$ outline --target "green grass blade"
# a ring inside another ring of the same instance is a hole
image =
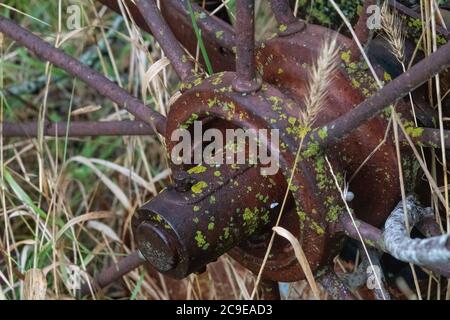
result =
[[[213,71],[211,63],[207,53],[207,51],[202,38],[201,31],[199,28],[197,23],[195,14],[193,10],[191,2],[190,3],[190,0],[187,1],[188,7],[188,8],[192,23],[197,39],[202,55],[203,58],[205,62],[207,69],[209,75],[213,74]]]

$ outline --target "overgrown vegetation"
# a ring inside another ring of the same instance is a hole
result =
[[[93,274],[136,249],[130,223],[134,211],[170,183],[170,176],[164,147],[158,137],[40,138],[34,139],[0,139],[0,299],[44,298],[49,299],[74,298],[73,276],[79,269],[84,276]],[[93,0],[66,0],[50,1],[28,0],[7,0],[0,3],[0,14],[12,19],[106,76],[163,114],[167,114],[170,103],[178,93],[179,81],[161,50],[150,35],[141,31],[134,23],[112,12]],[[41,126],[47,121],[102,120],[127,120],[131,116],[79,81],[47,63],[39,60],[30,52],[0,35],[0,120],[18,122],[39,119]],[[256,278],[225,255],[202,275],[193,275],[178,284],[142,267],[123,277],[123,284],[116,284],[94,298],[161,299],[184,298],[193,299],[250,298]],[[316,114],[320,108],[338,57],[334,40],[330,39],[329,56],[312,74],[319,78],[309,86],[311,91],[307,102],[312,105],[310,122],[314,122]],[[308,20],[338,30],[344,24],[328,1],[298,0],[296,6],[308,8],[299,14]],[[265,0],[257,3],[257,39],[264,39],[272,35],[277,26]],[[305,298],[324,297],[313,280],[307,278],[312,290],[304,282],[293,289],[292,296]],[[404,39],[401,30],[387,35],[405,71],[409,67],[403,62]],[[437,149],[430,154],[432,167],[428,168],[437,182],[437,170],[446,170],[446,154]],[[81,10],[81,30],[69,30],[66,25],[69,5],[77,5]],[[426,55],[431,53],[437,38],[430,21],[420,45]],[[336,1],[353,23],[361,7],[361,1]],[[439,113],[435,127],[443,127],[448,118],[443,115],[440,100],[436,101],[435,83],[430,82],[430,97]],[[444,230],[450,226],[449,207],[440,207],[434,195],[430,201],[438,213],[447,218],[439,222]],[[401,284],[401,296],[410,298],[427,297],[427,293]],[[199,53],[207,63],[207,72],[212,73],[200,30],[194,26],[199,43]],[[450,288],[445,280],[429,278],[439,284],[439,292],[433,296],[450,295]],[[344,271],[358,268],[358,258],[350,264],[336,259],[336,265]],[[448,185],[446,180],[438,184],[448,204]],[[224,1],[233,22],[235,1]],[[397,29],[402,25],[391,21]],[[441,92],[442,100],[449,92]],[[199,244],[205,239],[199,234]]]

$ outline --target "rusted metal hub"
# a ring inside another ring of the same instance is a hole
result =
[[[179,278],[200,270],[208,263],[227,252],[244,266],[256,273],[261,267],[273,225],[282,203],[301,138],[297,121],[307,87],[309,66],[317,60],[324,37],[337,36],[341,49],[341,67],[329,90],[327,100],[314,126],[323,126],[352,109],[377,89],[363,63],[353,60],[350,51],[351,41],[343,36],[320,26],[308,25],[304,31],[289,36],[277,37],[261,45],[257,53],[258,68],[264,80],[261,90],[253,94],[243,94],[235,92],[232,85],[236,74],[230,72],[220,73],[188,85],[189,89],[171,106],[166,132],[167,149],[170,153],[175,144],[170,138],[173,131],[181,127],[189,127],[194,120],[203,121],[205,128],[280,129],[280,146],[279,150],[281,171],[277,176],[269,177],[261,175],[258,167],[245,166],[235,167],[224,165],[217,167],[204,166],[188,167],[173,166],[176,183],[137,211],[134,222],[140,249],[148,261],[161,272]],[[344,211],[343,204],[324,157],[328,157],[339,180],[350,177],[358,170],[349,187],[355,195],[352,205],[359,218],[376,226],[381,226],[400,196],[394,144],[389,140],[377,150],[362,168],[358,168],[383,139],[387,124],[387,117],[381,116],[369,121],[355,130],[351,135],[325,151],[319,150],[317,141],[305,141],[306,148],[302,153],[293,176],[288,203],[279,224],[297,236],[313,271],[328,264],[339,251],[343,234],[334,233],[339,214]],[[305,277],[295,258],[290,243],[277,236],[263,273],[263,278],[279,281],[296,281]],[[326,137],[328,132],[324,129],[320,136]]]

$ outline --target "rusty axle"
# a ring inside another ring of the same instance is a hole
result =
[[[175,176],[176,183],[161,193],[158,197],[141,207],[133,218],[133,226],[136,231],[137,239],[141,252],[150,263],[159,271],[176,278],[183,278],[191,273],[200,271],[206,264],[215,260],[245,239],[260,232],[272,222],[280,207],[272,205],[277,199],[282,198],[284,190],[280,185],[284,184],[278,179],[262,179],[257,169],[245,166],[234,169],[227,166],[218,167],[205,165],[194,167],[185,174]],[[255,193],[261,192],[265,197],[255,197]],[[246,188],[236,195],[236,188]]]

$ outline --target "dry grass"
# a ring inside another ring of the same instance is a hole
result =
[[[135,249],[130,223],[134,210],[153,197],[168,183],[170,176],[164,149],[157,137],[131,137],[79,139],[63,137],[57,139],[41,137],[37,139],[0,139],[1,184],[0,235],[0,298],[9,299],[43,298],[50,299],[72,299],[74,292],[71,287],[70,273],[75,268],[81,269],[83,275],[94,274]],[[72,32],[65,27],[66,7],[74,1],[28,1],[10,0],[1,4],[0,15],[11,14],[15,20],[78,59],[84,60],[165,115],[172,96],[177,96],[178,79],[159,48],[150,36],[141,32],[132,21],[120,18],[94,1],[80,2],[82,8],[83,28],[78,32]],[[10,121],[38,119],[67,120],[107,120],[126,119],[130,116],[80,82],[42,62],[35,60],[31,54],[2,37],[0,57],[1,118]],[[143,267],[124,277],[125,286],[117,285],[93,298],[169,299],[173,298],[216,299],[225,297],[241,299],[249,296],[244,289],[251,286],[254,277],[224,256],[212,271],[200,276],[193,275],[175,287],[165,278],[148,274]],[[224,280],[222,285],[213,284],[219,275]],[[122,5],[123,12],[129,10]]]
[[[328,88],[334,79],[334,75],[338,65],[338,60],[339,50],[336,38],[326,39],[323,42],[321,51],[317,60],[311,68],[307,85],[307,93],[304,99],[305,101],[305,109],[301,111],[299,119],[301,125],[306,128],[311,128],[320,112],[325,104]]]
[[[156,195],[171,180],[164,149],[158,137],[136,137],[79,139],[64,137],[57,139],[41,137],[34,139],[0,139],[0,299],[74,299],[70,274],[75,267],[85,276],[95,273],[112,262],[135,250],[130,221],[135,209]],[[132,20],[123,20],[92,0],[82,1],[83,29],[73,33],[65,27],[66,8],[70,1],[7,0],[0,4],[0,14],[8,14],[23,25],[44,37],[47,41],[89,64],[118,83],[161,113],[166,114],[168,105],[179,95],[177,88],[178,80],[166,58],[150,36],[141,32]],[[107,120],[126,119],[131,117],[115,105],[100,97],[91,89],[48,64],[38,61],[30,53],[0,36],[0,120],[21,121],[34,119],[69,120]],[[193,275],[178,284],[140,268],[125,276],[122,285],[115,285],[92,299],[170,299],[174,298],[205,299],[234,298],[239,299],[258,298],[254,285],[260,280],[225,256],[201,275]],[[299,116],[304,128],[311,128],[326,98],[326,91],[336,67],[337,45],[333,38],[324,43],[322,52],[311,72],[308,93],[305,99],[306,108]],[[413,149],[432,189],[432,202],[443,230],[450,225],[448,182],[437,183],[436,164],[441,162],[446,173],[446,151],[433,152],[433,165],[429,168],[424,159],[422,150]],[[405,66],[403,29],[397,17],[384,9],[384,33],[396,58]],[[424,23],[423,46],[427,55],[436,50],[436,23],[433,12],[432,0],[421,0],[421,7]],[[272,32],[276,25],[265,1],[257,1],[258,18],[257,38],[262,39]],[[438,78],[430,84],[430,101],[439,113],[438,126],[442,131],[444,124]],[[303,298],[322,295],[310,278],[311,293],[305,283],[299,284],[297,294]],[[439,209],[444,208],[446,220],[440,221]],[[232,10],[233,0],[228,0],[223,5]],[[442,279],[438,294],[446,287]],[[450,297],[450,285],[445,292]],[[123,12],[129,10],[122,4]]]

